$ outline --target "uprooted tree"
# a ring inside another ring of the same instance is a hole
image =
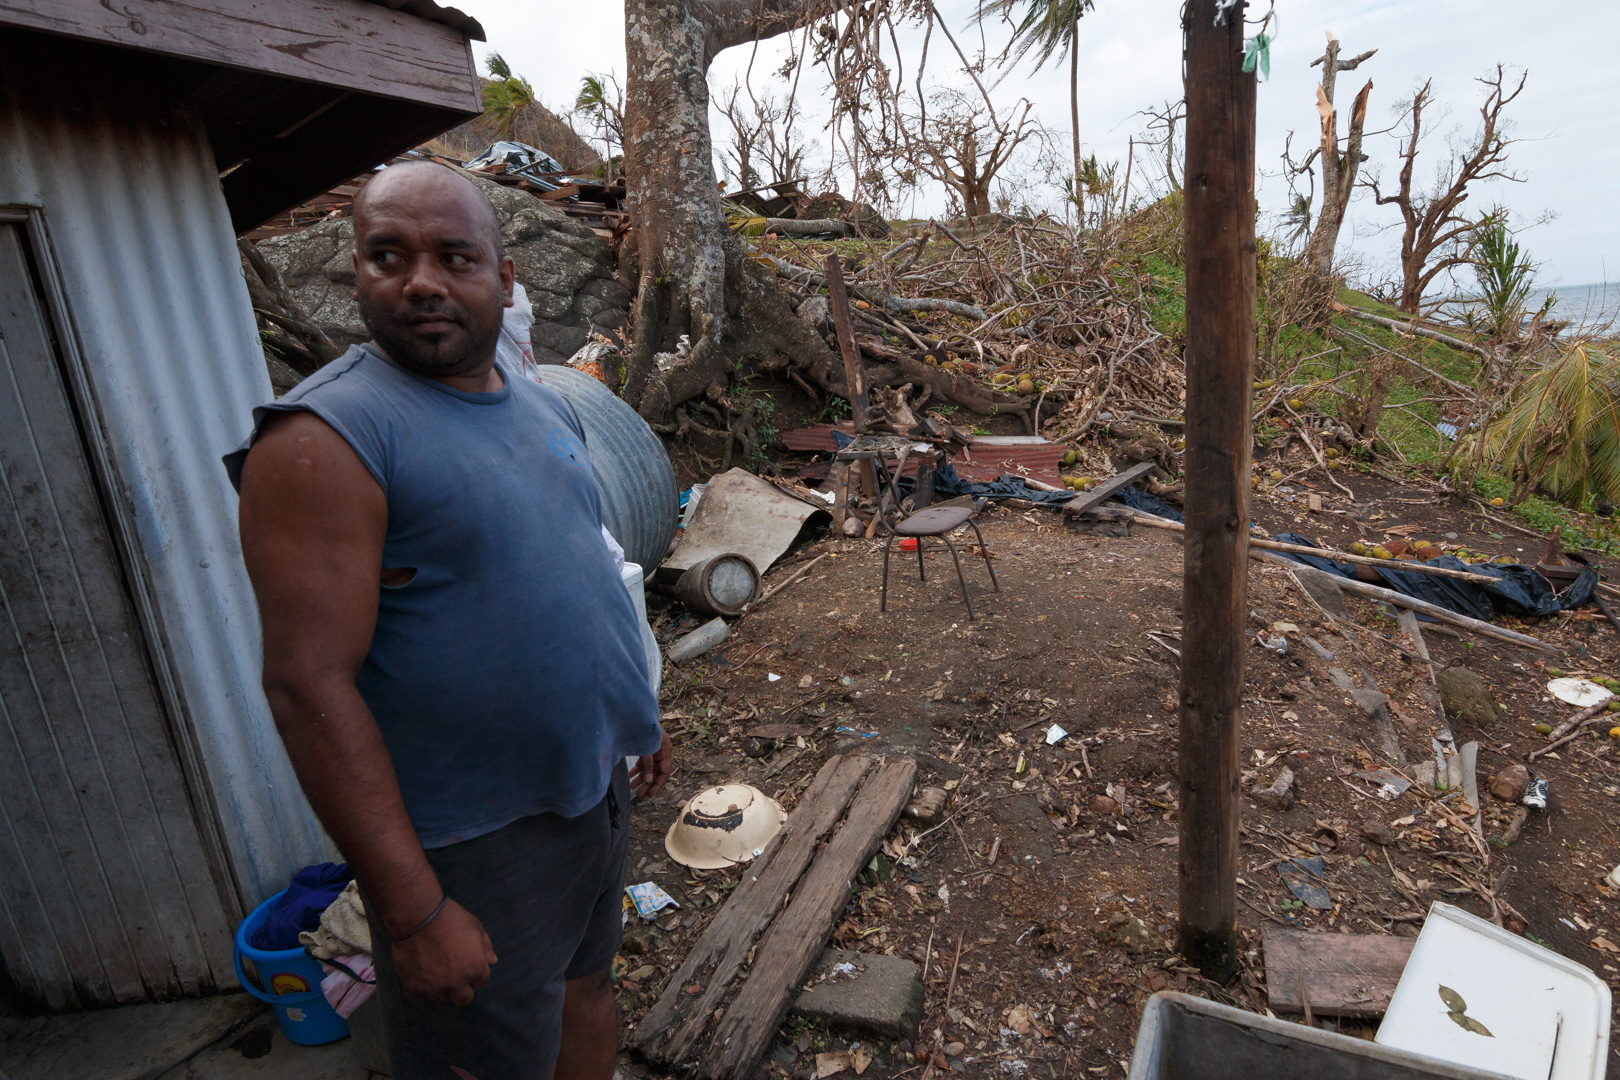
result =
[[[1432,103],[1431,82],[1426,81],[1402,108],[1405,130],[1401,133],[1400,168],[1396,189],[1385,196],[1376,175],[1367,180],[1378,205],[1395,205],[1401,216],[1402,234],[1400,256],[1402,280],[1398,306],[1404,311],[1417,315],[1431,283],[1444,272],[1473,263],[1473,247],[1489,212],[1470,216],[1465,205],[1472,185],[1491,179],[1523,180],[1505,166],[1509,150],[1514,143],[1503,112],[1522,92],[1527,76],[1523,73],[1511,86],[1500,64],[1493,73],[1477,80],[1487,91],[1479,110],[1481,125],[1467,141],[1453,151],[1438,172],[1434,185],[1427,190],[1419,189],[1413,175],[1424,135],[1424,112]]]
[[[817,22],[840,40],[830,26],[846,0],[685,0],[681,3],[630,0],[626,5],[627,70],[624,143],[629,203],[635,225],[631,271],[637,279],[632,311],[633,344],[625,358],[623,396],[645,417],[660,426],[681,421],[677,409],[696,398],[723,396],[734,366],[813,382],[825,391],[846,397],[842,364],[811,322],[798,316],[771,269],[750,257],[727,224],[714,171],[706,71],[725,48],[774,37]],[[995,407],[1024,411],[1024,402],[905,355],[871,366],[865,376],[871,386],[910,384],[981,414]],[[861,40],[864,26],[878,16],[878,4],[854,9],[844,39]]]

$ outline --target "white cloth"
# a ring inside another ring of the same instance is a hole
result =
[[[532,370],[537,366],[533,353],[531,336],[534,319],[532,306],[522,284],[514,281],[513,306],[504,309],[502,319],[502,331],[496,345],[496,358],[505,370],[533,377]]]
[[[372,944],[369,926],[363,904],[360,898],[357,881],[350,881],[347,887],[324,911],[316,930],[300,932],[299,940],[316,960],[370,953]]]

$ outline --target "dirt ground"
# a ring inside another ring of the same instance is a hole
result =
[[[1604,726],[1533,763],[1552,795],[1510,844],[1501,839],[1517,807],[1482,795],[1484,843],[1421,784],[1388,801],[1359,774],[1385,762],[1366,714],[1329,675],[1333,667],[1388,695],[1408,761],[1432,761],[1429,675],[1391,619],[1371,601],[1348,598],[1354,629],[1335,628],[1276,565],[1251,561],[1242,744],[1245,784],[1270,784],[1284,765],[1296,774],[1297,803],[1285,810],[1244,799],[1239,927],[1246,946],[1241,976],[1225,987],[1207,982],[1175,955],[1177,660],[1183,548],[1177,535],[1144,529],[1117,539],[1071,533],[1051,511],[990,508],[980,518],[1001,587],[994,593],[982,558],[963,559],[978,620],[969,621],[948,553],[930,546],[927,583],[918,581],[915,555],[895,555],[887,613],[878,612],[882,541],[816,539],[790,552],[766,578],[767,587],[823,552],[832,556],[736,625],[721,648],[664,674],[664,722],[676,743],[677,773],[663,795],[636,808],[629,881],[655,881],[683,904],[651,925],[633,927],[616,968],[628,1039],[740,873],[687,871],[664,853],[663,834],[682,802],[703,786],[733,780],[755,784],[790,808],[828,754],[851,751],[914,756],[920,785],[949,789],[948,818],[929,827],[904,818],[855,886],[835,943],[910,957],[925,967],[926,1011],[920,1041],[966,1075],[1101,1077],[1125,1072],[1143,1003],[1155,990],[1177,988],[1261,1012],[1266,1006],[1260,928],[1269,922],[1324,931],[1414,936],[1431,901],[1444,900],[1506,924],[1620,984],[1620,893],[1601,881],[1620,860],[1620,752]],[[1564,659],[1425,624],[1427,644],[1438,663],[1464,666],[1483,678],[1502,714],[1483,728],[1453,719],[1457,743],[1478,739],[1480,784],[1546,741],[1534,728],[1576,712],[1546,695],[1547,669],[1620,676],[1620,634],[1586,611],[1515,626],[1565,649]],[[1330,485],[1259,489],[1253,519],[1264,532],[1296,531],[1338,547],[1410,524],[1434,542],[1534,561],[1546,545],[1424,491],[1346,472],[1355,503]],[[761,1074],[813,1077],[815,1053],[851,1047],[849,1036],[788,1020]],[[1275,869],[1284,858],[1322,853],[1333,910],[1301,908]],[[893,1077],[920,1070],[917,1046],[880,1044],[866,1076]],[[698,622],[678,605],[653,601],[655,627],[665,645]],[[1260,645],[1260,633],[1287,638],[1286,656]],[[625,1066],[642,1077],[660,1075],[627,1055]],[[1371,1026],[1320,1023],[1371,1037]],[[1069,733],[1054,746],[1045,741],[1053,723]]]

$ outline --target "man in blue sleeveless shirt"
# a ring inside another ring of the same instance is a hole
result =
[[[367,903],[390,1061],[397,1080],[608,1080],[615,1061],[615,1010],[607,971],[619,945],[630,792],[656,794],[671,773],[671,753],[647,679],[637,616],[601,534],[601,507],[579,418],[558,394],[498,367],[493,353],[514,280],[491,205],[467,179],[439,165],[415,163],[388,168],[365,187],[355,203],[355,265],[361,314],[374,337],[325,367],[279,401],[256,410],[253,437],[226,461],[241,494],[240,533],[264,628],[264,688],[286,749],[313,808],[353,868]]]

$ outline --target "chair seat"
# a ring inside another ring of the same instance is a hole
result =
[[[973,508],[966,506],[927,507],[907,517],[894,527],[894,534],[901,536],[938,536],[951,531],[967,522],[973,514]]]

